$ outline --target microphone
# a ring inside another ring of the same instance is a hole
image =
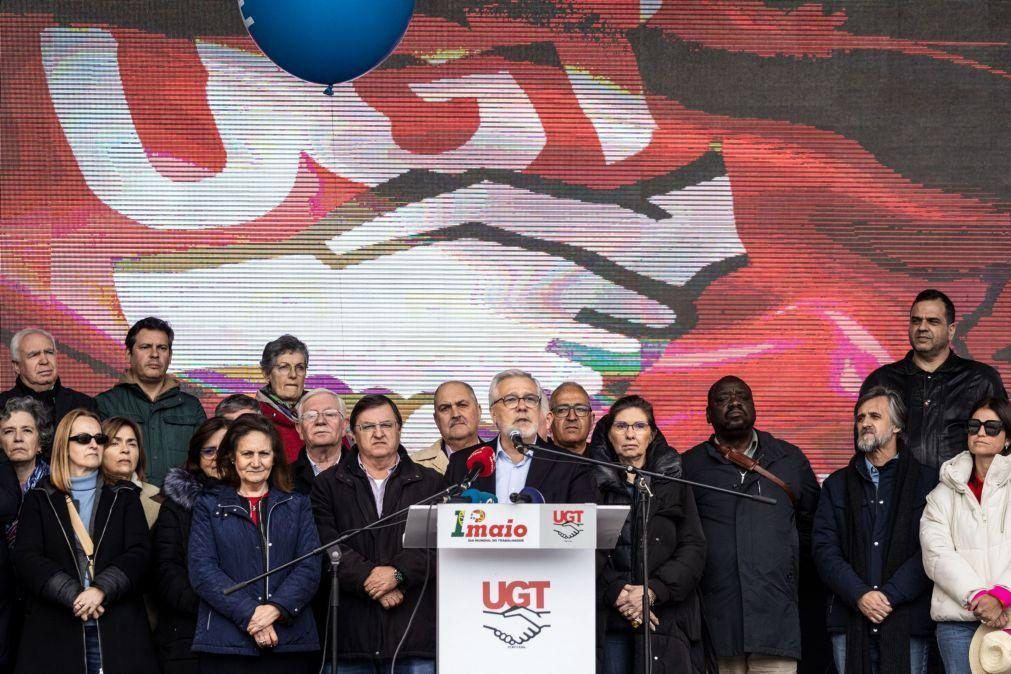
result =
[[[471,503],[497,503],[498,500],[495,494],[471,488],[464,491],[459,496]]]
[[[521,453],[525,453],[529,448],[523,439],[521,433],[516,429],[509,430],[508,436],[512,444]]]
[[[494,471],[495,464],[494,457],[494,449],[490,446],[485,445],[475,450],[467,457],[466,466],[469,475],[460,483],[467,490],[473,481],[478,477],[489,477]]]
[[[542,493],[534,487],[524,487],[520,492],[510,494],[510,502],[515,503],[540,504],[545,504],[545,499]]]

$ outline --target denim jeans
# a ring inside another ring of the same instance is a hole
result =
[[[337,674],[389,674],[391,663],[390,659],[380,661],[364,661],[338,662]],[[395,674],[435,674],[435,660],[415,658],[398,659],[396,666]],[[323,670],[325,674],[329,674],[331,664],[327,663]]]
[[[614,633],[608,633],[605,638],[604,647],[604,674],[631,674],[633,666],[633,638],[630,634]]]
[[[97,624],[84,625],[85,635],[86,657],[86,664],[87,674],[100,674],[101,668],[101,651]]]
[[[928,661],[929,639],[921,637],[910,637],[910,674],[926,674]],[[831,637],[834,660],[837,672],[846,672],[846,646],[847,640],[845,634],[833,634]],[[875,674],[879,671],[880,655],[880,644],[878,639],[872,637],[870,641],[870,648],[869,652],[871,671]]]
[[[946,674],[971,674],[968,657],[971,640],[979,626],[979,622],[941,622],[937,624],[936,636],[939,650]]]

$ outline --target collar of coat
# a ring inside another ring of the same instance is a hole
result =
[[[36,391],[25,384],[19,374],[15,380],[14,388],[17,394],[22,397],[26,396],[38,399],[46,399],[55,397],[63,387],[58,376],[52,387],[43,391]]]
[[[140,487],[127,480],[120,480],[114,483],[109,483],[104,481],[100,472],[98,479],[98,483],[95,490],[100,492],[107,489],[113,493],[117,493],[121,491],[131,491],[140,492]],[[40,481],[34,488],[45,492],[48,497],[58,496],[61,500],[66,494],[56,489],[48,477]]]
[[[170,391],[180,388],[180,379],[174,375],[166,373],[161,385],[154,399],[157,400]],[[121,377],[119,384],[129,386],[136,389],[147,399],[147,393],[141,388],[140,383],[132,369],[127,369]]]
[[[940,481],[957,491],[963,493],[968,491],[967,483],[974,469],[974,462],[971,454],[967,449],[941,465],[940,470]],[[998,455],[994,457],[985,479],[985,484],[989,485],[1000,486],[1006,483],[1011,477],[1011,456]]]
[[[346,460],[342,458],[334,473],[337,479],[349,484],[355,479],[365,480],[366,476],[360,465],[359,448],[355,444],[351,449]],[[392,472],[387,479],[408,482],[412,482],[421,479],[420,467],[411,460],[407,451],[403,445],[398,445],[398,460],[397,470]]]
[[[762,466],[766,467],[784,456],[780,441],[769,433],[754,429],[758,439],[758,445],[753,458],[758,459]],[[721,463],[730,464],[730,461],[723,456],[716,441],[714,433],[705,444],[705,448],[710,456]]]
[[[945,360],[934,372],[953,372],[958,371],[964,368],[968,362],[967,359],[962,358],[955,353],[954,350],[950,350],[948,357]],[[917,366],[913,358],[914,352],[911,349],[900,362],[902,374],[909,376],[917,375],[926,371]]]
[[[297,402],[290,404],[282,400],[273,393],[268,384],[257,391],[256,400],[267,405],[272,410],[293,424],[297,419],[297,414],[295,408]],[[307,393],[304,391],[303,396]]]

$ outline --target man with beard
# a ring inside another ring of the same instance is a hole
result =
[[[880,367],[868,376],[861,388],[861,397],[877,385],[899,392],[908,411],[907,423],[905,427],[906,447],[919,462],[937,470],[941,464],[965,449],[966,441],[965,421],[974,402],[987,398],[1007,396],[999,374],[992,366],[956,355],[950,347],[956,333],[955,308],[949,297],[939,290],[927,289],[917,295],[910,309],[908,332],[911,349],[903,359]]]
[[[594,423],[594,415],[589,396],[584,388],[576,382],[566,381],[555,388],[551,395],[548,418],[552,441],[557,445],[572,452],[579,454],[585,454],[589,435]]]
[[[444,474],[448,466],[449,458],[456,451],[478,445],[483,441],[478,434],[482,411],[473,388],[464,381],[446,381],[439,385],[434,394],[434,419],[440,433],[440,439],[424,449],[411,453],[411,459],[418,464]]]
[[[932,627],[929,610],[931,584],[923,569],[919,539],[919,524],[928,494],[937,483],[936,471],[919,463],[903,446],[902,435],[906,411],[899,393],[876,385],[859,398],[854,411],[856,453],[847,466],[826,478],[812,533],[814,560],[822,578],[831,591],[827,621],[837,672],[901,674],[924,671]]]
[[[706,566],[702,582],[702,594],[706,598],[705,613],[722,674],[753,672],[793,673],[801,656],[801,628],[798,572],[803,551],[809,550],[811,524],[818,499],[818,485],[808,459],[798,447],[755,429],[756,412],[751,388],[737,376],[724,376],[709,388],[706,417],[715,432],[707,441],[691,449],[682,459],[685,479],[777,499],[774,506],[703,489],[693,491],[707,542]]]
[[[520,432],[524,442],[541,444],[545,442],[538,434],[546,418],[543,390],[540,384],[530,373],[517,369],[509,369],[495,375],[489,388],[489,404],[492,417],[499,432],[498,436],[487,444],[494,448],[496,458],[494,475],[479,477],[472,483],[473,488],[494,494],[499,502],[510,503],[510,495],[519,492],[526,486],[539,490],[547,503],[595,503],[597,499],[595,487],[586,465],[552,456],[538,456],[536,452],[524,453],[514,446],[509,436],[513,430]],[[451,456],[445,482],[449,485],[461,482],[468,474],[466,463],[471,452],[458,452]]]

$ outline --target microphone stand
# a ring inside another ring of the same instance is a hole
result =
[[[653,496],[648,484],[647,477],[668,481],[727,494],[737,497],[771,505],[776,505],[776,499],[759,495],[749,494],[638,468],[634,466],[601,460],[533,443],[522,442],[522,438],[515,434],[511,434],[510,439],[517,450],[524,454],[531,452],[539,452],[560,457],[570,461],[587,463],[617,470],[633,476],[633,481],[638,493],[638,511],[636,515],[640,520],[640,553],[643,590],[642,603],[642,645],[643,671],[649,673],[652,669],[652,651],[650,635],[651,628],[648,583],[648,540],[647,531],[649,499]]]
[[[349,531],[326,543],[290,561],[222,590],[224,595],[229,595],[273,574],[327,551],[330,560],[332,583],[329,602],[330,618],[330,636],[331,642],[330,653],[332,674],[336,674],[338,649],[337,645],[339,602],[339,583],[338,572],[342,554],[339,544],[361,533],[374,529],[408,512],[413,506],[430,504],[440,499],[444,502],[468,488],[477,476],[476,471],[461,482],[446,488],[416,503],[396,511],[363,527]]]

